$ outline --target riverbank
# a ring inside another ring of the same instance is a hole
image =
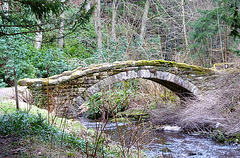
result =
[[[20,102],[20,111],[16,110],[15,102],[9,94],[10,91],[8,87],[6,91],[3,90],[5,96],[1,98],[0,103],[0,157],[77,157],[120,157],[145,157],[145,154],[141,150],[137,150],[133,148],[127,148],[109,139],[107,135],[102,132],[102,130],[88,129],[77,120],[58,117],[48,113],[46,109],[41,109],[33,105],[22,102]]]
[[[196,100],[187,100],[183,106],[179,106],[179,99],[171,93],[151,82],[147,82],[144,80],[133,81],[132,85],[128,82],[123,84],[124,86],[119,93],[114,87],[110,93],[103,93],[99,100],[98,96],[89,107],[95,108],[97,104],[100,108],[103,103],[104,105],[99,112],[107,112],[108,108],[118,105],[127,105],[127,111],[115,113],[114,108],[112,109],[111,114],[114,118],[110,120],[118,127],[120,120],[124,120],[128,122],[133,119],[137,120],[137,124],[133,123],[128,126],[129,131],[123,134],[118,130],[121,139],[117,143],[111,140],[105,133],[105,128],[110,119],[105,120],[99,130],[93,129],[87,129],[78,121],[73,118],[67,119],[61,118],[50,114],[45,110],[24,102],[20,102],[20,109],[29,113],[34,114],[38,120],[42,117],[47,124],[56,127],[60,132],[70,134],[85,141],[84,146],[81,150],[71,148],[70,153],[68,147],[51,146],[52,144],[48,142],[38,142],[39,138],[31,137],[25,137],[24,139],[7,135],[1,135],[0,139],[3,149],[1,152],[12,151],[7,154],[22,153],[36,156],[37,154],[44,155],[53,154],[51,149],[51,153],[43,153],[48,148],[52,148],[58,153],[63,153],[63,156],[73,157],[91,155],[114,155],[126,155],[130,156],[139,154],[144,157],[142,150],[145,138],[155,126],[151,124],[152,123],[158,126],[167,124],[172,125],[177,125],[182,128],[184,132],[194,134],[192,133],[203,134],[208,138],[210,137],[215,141],[224,144],[238,145],[240,142],[240,88],[240,69],[231,69],[221,73],[221,77],[216,78],[207,84],[213,84],[217,85],[215,90],[210,91],[206,91],[204,95]],[[0,89],[0,114],[15,114],[14,88],[7,88],[5,89]],[[19,87],[21,96],[20,101],[26,101],[27,97],[21,97],[26,93],[24,87]],[[150,120],[150,124],[144,127],[141,124],[146,120]],[[18,145],[15,147],[11,145],[7,146],[6,144],[16,142],[17,138]],[[132,141],[129,146],[123,138],[128,138]],[[43,146],[43,152],[39,152],[37,146]],[[130,86],[143,82],[145,83],[137,87]],[[37,142],[36,145],[29,143],[24,147],[25,142],[32,142]],[[129,93],[127,89],[132,89]],[[125,108],[120,106],[120,110]],[[95,114],[95,110],[90,113]]]
[[[183,106],[161,106],[156,110],[152,111],[153,117],[152,119],[155,124],[169,124],[176,125],[182,127],[185,131],[189,133],[193,133],[206,134],[211,136],[213,140],[221,143],[232,144],[240,144],[240,79],[240,68],[232,68],[223,71],[219,71],[220,75],[208,83],[209,87],[215,85],[216,88],[213,90],[206,90],[203,95],[196,100],[186,100]]]

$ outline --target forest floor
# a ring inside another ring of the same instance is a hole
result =
[[[19,153],[22,149],[22,146],[16,145],[14,146],[13,144],[17,141],[16,138],[17,137],[9,136],[1,136],[0,134],[0,158],[9,157],[17,157],[17,155],[19,155],[18,151]]]
[[[14,146],[12,145],[15,141],[16,143],[16,137],[12,136],[1,136],[0,134],[0,158],[7,157],[17,157],[19,149],[21,149],[21,146]],[[2,101],[4,99],[9,99],[13,97],[13,95],[14,89],[12,88],[0,88],[0,100]]]
[[[18,135],[13,134],[5,135],[0,134],[0,158],[10,158],[33,157],[31,158],[38,157],[74,157],[83,157],[81,153],[70,149],[57,146],[45,141],[39,140],[39,138],[31,135],[22,137]],[[14,87],[9,87],[11,88],[0,88],[0,115],[9,114],[10,114],[16,111],[15,95],[15,91]],[[84,130],[79,123],[71,120],[67,120],[68,125],[70,126],[66,126],[66,131],[73,130],[69,132],[75,132],[73,131],[77,129],[81,134],[80,130]],[[46,110],[37,108],[33,105],[31,108],[32,113],[36,113],[35,115],[39,114],[40,112],[44,118],[47,114]],[[21,96],[19,96],[19,102],[21,110],[25,111],[28,107],[28,106],[24,101],[23,103]],[[26,89],[26,87],[23,87],[19,86],[18,89],[21,95]],[[56,119],[55,125],[56,123],[58,126],[59,120]],[[0,126],[2,126],[1,123]],[[77,125],[74,124],[79,124]]]
[[[14,88],[10,87],[11,88],[0,88],[0,100],[5,99],[3,98],[8,98],[9,99],[13,97],[14,95],[14,90],[15,92]]]

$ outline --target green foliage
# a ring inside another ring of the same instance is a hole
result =
[[[220,143],[225,143],[226,139],[226,138],[225,136],[221,130],[219,130],[215,131],[215,133],[210,137],[215,141],[216,141]]]
[[[20,0],[22,1],[17,1],[21,3],[23,7],[28,8],[29,8],[32,13],[39,19],[45,18],[51,14],[60,15],[61,11],[62,13],[64,9],[64,3],[67,3],[57,0],[33,0],[35,1],[29,0]],[[13,0],[12,0],[13,2],[15,1]]]
[[[54,31],[58,31],[60,29],[59,24],[60,26],[61,21],[64,21],[64,27],[67,32],[63,35],[65,36],[75,31],[77,28],[82,27],[88,22],[94,9],[94,6],[87,11],[85,7],[87,3],[87,0],[83,1],[83,3],[71,14],[66,15],[63,19],[59,16],[69,9],[68,0],[63,1],[59,0],[33,0],[35,1],[29,0],[7,0],[8,5],[8,9],[0,10],[0,37],[3,36],[7,37],[11,35],[15,35],[33,33],[38,32],[39,28],[45,32],[50,32],[54,33]],[[17,31],[11,28],[18,28]],[[39,25],[38,19],[42,23]]]
[[[222,36],[226,33],[226,29],[228,18],[228,17],[224,9],[225,8],[217,7],[217,8],[210,10],[208,10],[200,11],[201,15],[199,18],[189,25],[193,28],[193,30],[190,34],[189,38],[193,41],[194,41],[190,46],[192,54],[192,59],[197,59],[201,61],[203,59],[207,59],[204,63],[203,67],[204,66],[209,67],[211,62],[217,62],[215,61],[209,61],[208,59],[212,60],[210,59],[213,57],[210,57],[212,52],[211,53],[210,47],[211,49],[213,44],[216,45],[215,48],[219,48],[221,45],[221,41],[220,41],[218,36]],[[222,39],[226,39],[223,36]],[[227,42],[229,41],[225,41],[223,42]],[[216,61],[219,62],[221,61]]]
[[[224,12],[223,16],[224,16],[223,20],[231,27],[231,31],[230,36],[237,37],[239,37],[240,39],[240,31],[239,33],[240,27],[240,10],[239,12],[240,1],[238,0],[216,0],[218,3],[218,7],[223,10],[224,10]]]
[[[190,24],[193,28],[195,30],[190,33],[190,38],[193,40],[195,40],[195,45],[194,43],[193,47],[198,47],[200,43],[201,44],[206,44],[209,37],[214,37],[218,32],[220,28],[219,27],[221,26],[218,26],[218,18],[221,18],[221,16],[223,12],[223,10],[215,9],[214,10],[206,11],[201,11],[202,16],[197,19],[197,20]]]
[[[13,72],[15,66],[17,73],[17,79],[27,78],[44,77],[48,77],[52,75],[58,74],[64,71],[74,69],[71,63],[68,63],[65,52],[60,49],[56,47],[48,46],[49,47],[44,47],[40,50],[36,50],[33,46],[26,41],[22,40],[20,35],[16,36],[9,38],[0,38],[0,56],[3,58],[0,58],[0,75],[2,79],[0,81],[0,86],[12,86],[13,80],[14,79]]]
[[[123,90],[115,91],[110,90],[106,92],[99,92],[93,95],[90,99],[87,105],[89,109],[88,110],[86,113],[87,117],[91,119],[97,119],[101,117],[104,113],[107,115],[112,116],[118,112],[123,111],[127,109],[129,105],[129,102],[130,90],[126,91],[127,90]]]
[[[198,19],[191,24],[189,24],[193,27],[194,31],[190,33],[190,38],[193,40],[197,40],[195,41],[199,43],[201,42],[205,44],[209,37],[214,37],[217,33],[223,29],[222,24],[223,22],[230,26],[231,26],[232,29],[230,35],[235,36],[240,36],[238,32],[240,28],[240,13],[237,9],[236,11],[237,4],[240,5],[240,2],[235,1],[223,0],[215,0],[218,2],[219,6],[211,10],[200,11],[201,15]]]
[[[70,63],[68,63],[65,56],[67,55],[61,50],[62,49],[51,47],[47,47],[49,48],[42,48],[41,50],[37,51],[38,50],[33,50],[29,55],[28,57],[29,61],[36,69],[36,77],[48,77],[57,74],[59,74],[64,71],[72,69],[76,67],[72,67]]]
[[[25,113],[26,112],[14,112],[16,113],[1,115],[0,118],[0,128],[1,126],[0,134],[3,135],[13,135],[17,136],[36,135],[40,135],[44,136],[45,135],[49,135],[51,130],[50,126],[46,126],[43,124],[44,120],[40,115],[37,117],[33,115]]]
[[[103,106],[103,100],[100,98],[102,97],[102,93],[100,92],[96,93],[90,98],[90,99],[87,105],[89,109],[88,110],[86,114],[88,118],[95,119],[96,117],[96,119],[101,117],[102,115],[102,111],[101,107]]]
[[[80,60],[87,59],[85,58],[90,58],[96,51],[96,35],[93,23],[88,23],[90,24],[87,24],[85,29],[80,29],[76,30],[76,32],[70,35],[66,38],[65,37],[65,42],[64,47],[65,45],[65,51],[68,55],[68,56],[72,58],[76,58]]]
[[[71,135],[67,133],[64,133],[53,126],[49,125],[45,119],[40,115],[42,114],[38,114],[38,116],[24,112],[20,111],[19,111],[8,114],[0,115],[0,134],[5,136],[8,135],[20,137],[33,136],[37,137],[40,140],[45,141],[49,141],[51,140],[56,144],[65,146],[71,149],[72,148],[76,148],[82,150],[85,148],[85,141],[75,136]]]

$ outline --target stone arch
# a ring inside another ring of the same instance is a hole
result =
[[[104,79],[93,85],[87,89],[86,88],[85,94],[86,100],[94,94],[101,91],[102,88],[115,83],[126,80],[140,78],[151,80],[160,84],[166,87],[175,93],[182,100],[187,97],[198,97],[199,95],[199,89],[189,81],[185,80],[178,76],[174,74],[168,72],[164,72],[160,71],[152,72],[149,70],[140,70],[134,71],[135,70],[132,71],[122,72],[115,75],[110,76]]]

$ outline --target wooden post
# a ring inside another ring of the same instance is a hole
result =
[[[19,110],[19,106],[18,95],[17,82],[16,71],[16,67],[14,67],[14,80],[15,92],[16,102],[16,106],[17,110]]]

